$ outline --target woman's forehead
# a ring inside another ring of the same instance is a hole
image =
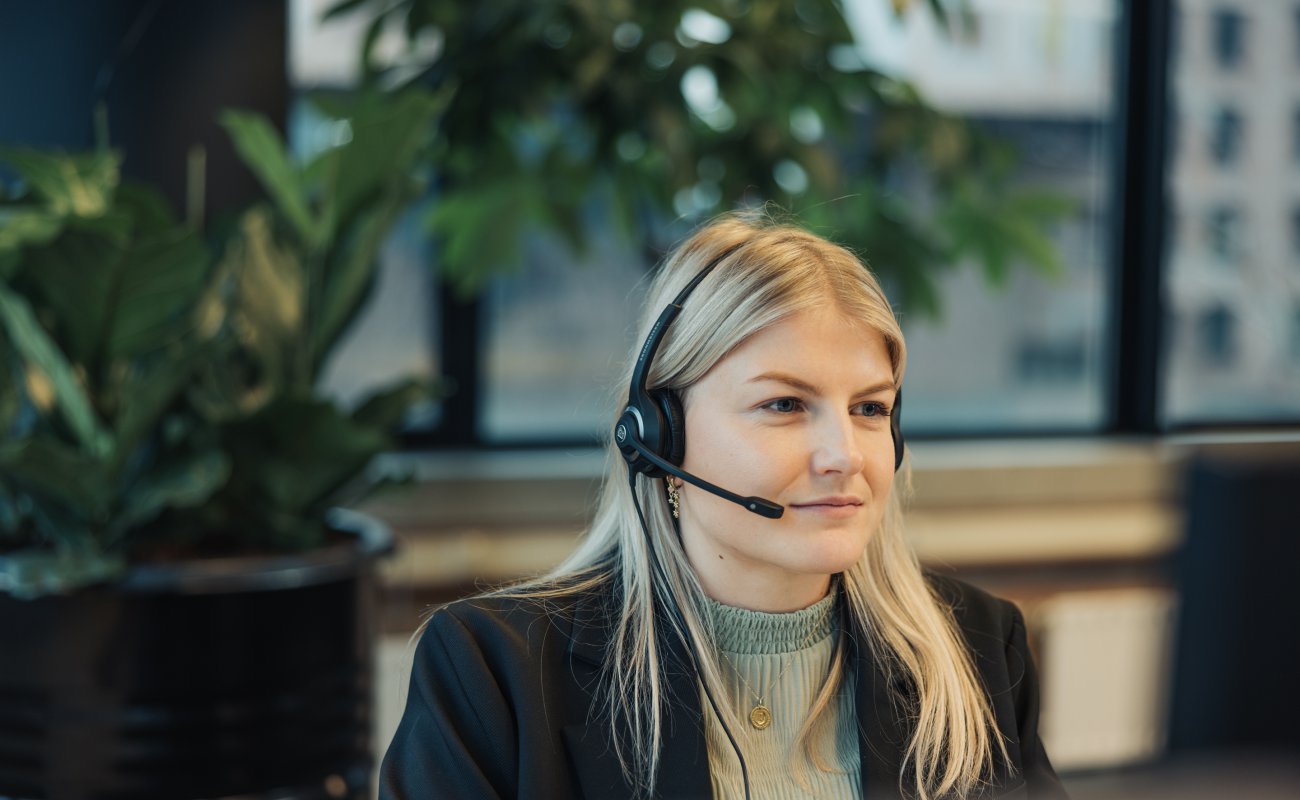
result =
[[[884,334],[832,306],[822,306],[793,314],[750,336],[716,364],[700,383],[714,377],[734,386],[758,382],[762,379],[778,376],[790,383],[802,383],[811,387],[837,387],[850,384],[859,387],[893,384],[893,366]]]

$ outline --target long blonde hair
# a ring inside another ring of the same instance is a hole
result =
[[[992,711],[950,610],[930,586],[903,536],[900,498],[911,476],[906,463],[889,496],[882,523],[856,564],[840,577],[850,630],[842,631],[826,680],[798,736],[797,748],[816,769],[828,768],[816,744],[827,734],[833,697],[847,674],[844,637],[859,632],[887,675],[901,677],[915,689],[916,705],[899,710],[915,722],[900,778],[918,798],[969,794],[992,774],[994,747],[1007,757]],[[684,391],[748,337],[795,313],[831,298],[848,314],[885,337],[896,383],[901,385],[907,357],[901,330],[877,279],[851,252],[801,229],[756,215],[727,215],[699,230],[671,253],[650,286],[638,332],[641,342],[661,310],[704,266],[730,250],[696,288],[665,337],[649,373],[648,387]],[[551,598],[602,586],[621,600],[601,687],[602,710],[631,735],[612,743],[629,782],[650,796],[658,769],[666,693],[663,674],[664,642],[675,636],[684,642],[712,640],[703,591],[676,536],[661,481],[637,475],[635,489],[650,535],[646,538],[628,485],[627,466],[610,438],[606,477],[592,523],[575,551],[550,574],[499,592]],[[714,649],[701,646],[695,654],[701,679],[715,698],[729,697]],[[676,604],[687,632],[653,612],[656,601]],[[724,702],[718,711],[731,729],[740,727],[737,711]],[[622,387],[629,385],[633,365],[628,363]],[[663,567],[654,571],[652,557]]]

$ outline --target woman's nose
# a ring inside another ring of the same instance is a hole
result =
[[[814,447],[812,464],[814,471],[820,474],[840,473],[853,474],[861,471],[866,463],[859,434],[848,415],[826,419],[823,424],[816,427],[817,442]]]

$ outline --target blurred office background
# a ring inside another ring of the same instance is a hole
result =
[[[1043,738],[1075,798],[1294,797],[1300,789],[1293,660],[1300,604],[1274,588],[1300,577],[1297,488],[1300,439],[1300,0],[972,0],[947,31],[921,3],[843,0],[862,61],[915,83],[931,103],[1015,144],[1019,181],[1071,197],[1075,211],[1049,231],[1066,269],[1054,277],[1019,269],[994,286],[975,269],[953,269],[940,278],[941,314],[904,318],[909,350],[907,429],[917,486],[908,526],[924,561],[1019,602],[1027,615],[1043,679]],[[404,448],[375,467],[416,470],[416,485],[367,505],[399,533],[400,551],[384,565],[384,634],[379,650],[375,752],[380,754],[402,710],[414,628],[429,607],[491,584],[544,570],[562,557],[582,530],[603,464],[598,448],[621,389],[613,384],[631,340],[647,265],[645,255],[610,234],[579,258],[560,240],[537,235],[514,268],[468,302],[447,290],[431,268],[433,254],[415,209],[388,244],[373,302],[328,370],[327,388],[345,404],[374,386],[410,372],[448,378],[456,393],[411,420]],[[261,30],[284,38],[283,105],[285,126],[302,154],[327,146],[335,134],[302,100],[309,92],[345,90],[357,81],[361,15],[320,22],[328,0],[288,0],[281,23]],[[1245,716],[1235,698],[1249,683],[1268,706]]]

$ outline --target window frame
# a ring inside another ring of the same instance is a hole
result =
[[[1167,434],[1256,429],[1295,429],[1298,420],[1182,420],[1171,424],[1161,420],[1164,355],[1168,324],[1164,292],[1166,276],[1167,235],[1172,229],[1168,215],[1167,180],[1172,141],[1170,80],[1174,25],[1179,21],[1175,0],[1131,0],[1120,4],[1113,49],[1115,113],[1111,136],[1112,200],[1109,211],[1109,273],[1105,290],[1108,301],[1106,348],[1109,358],[1102,375],[1106,412],[1099,427],[1082,430],[1075,426],[1043,427],[1030,430],[908,431],[909,440],[1026,439],[1110,437],[1151,438]],[[481,435],[480,401],[484,394],[484,329],[491,322],[485,298],[462,299],[449,290],[439,292],[438,322],[442,336],[442,375],[455,390],[444,399],[437,428],[407,433],[401,438],[404,450],[534,450],[598,446],[606,439],[602,431],[590,437],[495,442]]]

